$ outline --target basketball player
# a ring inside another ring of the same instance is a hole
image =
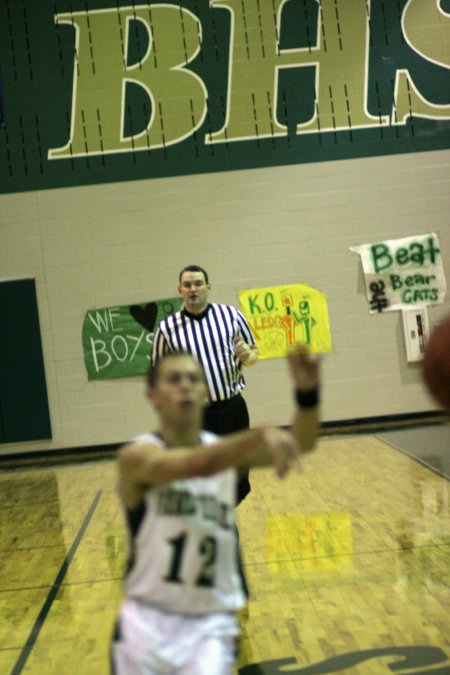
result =
[[[279,477],[283,478],[296,462],[300,452],[312,449],[317,435],[319,416],[318,402],[319,364],[300,347],[289,355],[288,362],[294,384],[297,407],[291,432],[265,427],[240,432],[219,438],[200,429],[204,407],[207,403],[207,387],[202,369],[190,354],[172,353],[163,356],[149,372],[147,396],[159,416],[158,431],[140,436],[118,452],[119,490],[129,529],[130,551],[129,565],[125,583],[125,600],[122,606],[112,647],[113,672],[118,675],[230,675],[233,671],[235,642],[238,632],[238,624],[234,614],[246,604],[237,562],[237,540],[235,524],[235,490],[239,470],[251,467],[272,465]]]
[[[233,306],[213,303],[209,300],[211,285],[207,271],[198,265],[190,265],[180,270],[178,291],[183,300],[182,309],[161,322],[155,334],[152,351],[152,363],[155,364],[162,355],[174,351],[184,351],[193,354],[204,370],[209,393],[209,404],[205,407],[202,428],[220,436],[250,428],[250,423],[247,404],[242,394],[245,387],[243,369],[255,364],[258,359],[258,352],[251,329],[244,315]],[[237,505],[248,495],[251,489],[248,473],[242,471],[239,477],[236,500]]]

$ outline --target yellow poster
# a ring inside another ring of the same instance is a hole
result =
[[[305,343],[309,345],[312,353],[331,352],[331,338],[329,324],[327,299],[325,294],[305,284],[292,284],[292,285],[255,289],[250,289],[238,292],[241,308],[250,325],[258,347],[260,359],[283,358],[291,346],[298,343]]]

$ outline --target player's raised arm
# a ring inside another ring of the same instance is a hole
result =
[[[171,359],[158,369],[150,382],[147,394],[159,414],[160,420],[159,438],[163,440],[165,447],[160,447],[156,442],[141,440],[123,446],[119,452],[119,466],[120,488],[123,497],[128,506],[136,503],[143,491],[149,487],[194,477],[207,477],[231,467],[239,469],[261,466],[273,466],[278,476],[283,477],[296,461],[299,452],[309,450],[314,446],[319,426],[319,363],[317,359],[309,355],[305,346],[298,346],[288,356],[289,369],[294,383],[294,392],[297,408],[290,433],[277,428],[263,427],[244,431],[222,437],[207,445],[202,444],[200,433],[201,414],[206,397],[206,387],[201,370],[196,362],[188,355],[173,354]]]
[[[296,345],[290,352],[287,358],[290,372],[294,385],[294,395],[297,406],[296,414],[292,423],[292,432],[299,444],[301,452],[305,452],[313,448],[319,431],[320,415],[320,357],[308,354],[308,348],[304,345]]]

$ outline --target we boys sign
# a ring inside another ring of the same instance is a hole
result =
[[[144,374],[149,366],[154,335],[161,320],[178,310],[182,303],[182,298],[172,298],[133,305],[119,306],[90,310],[85,315],[82,331],[82,337],[86,367],[89,380],[110,379]]]

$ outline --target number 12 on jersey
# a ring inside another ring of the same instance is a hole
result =
[[[215,580],[215,568],[217,557],[217,542],[215,538],[211,536],[206,536],[199,542],[198,551],[199,562],[198,565],[198,571],[194,582],[196,586],[203,587],[213,587]],[[187,542],[187,533],[185,532],[174,538],[166,540],[172,549],[172,553],[168,572],[163,581],[175,583],[185,583],[182,576],[183,559]]]

